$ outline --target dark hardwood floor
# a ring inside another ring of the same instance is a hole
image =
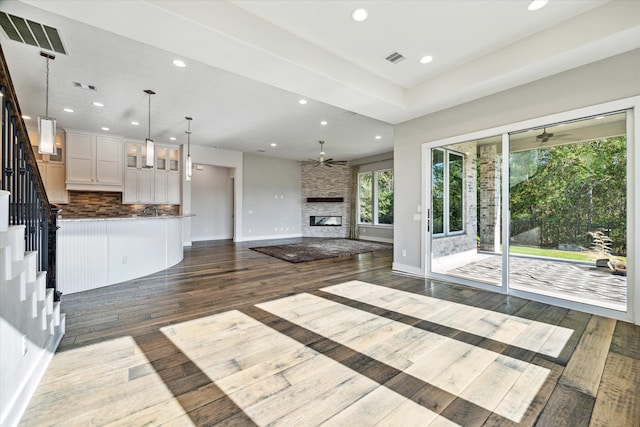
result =
[[[640,426],[640,327],[528,300],[392,273],[392,251],[292,264],[247,249],[265,242],[235,244],[227,241],[194,243],[180,264],[154,275],[92,291],[63,296],[62,312],[66,313],[66,334],[20,425],[235,425],[430,425]]]

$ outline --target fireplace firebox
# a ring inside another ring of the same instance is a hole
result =
[[[342,226],[342,216],[310,216],[310,226]]]

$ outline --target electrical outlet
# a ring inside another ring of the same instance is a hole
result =
[[[127,256],[123,256],[122,259],[122,264],[127,264],[128,260]]]
[[[402,250],[401,253],[402,256],[405,257],[407,256],[407,252],[406,250]]]

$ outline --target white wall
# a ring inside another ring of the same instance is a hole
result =
[[[243,153],[234,151],[191,145],[191,155],[194,166],[198,164],[205,165],[210,165],[229,168],[235,182],[234,195],[234,241],[238,242],[243,240],[242,231],[242,227],[243,217],[242,213],[243,205]],[[182,215],[192,215],[192,181],[186,182],[184,173],[182,175]],[[192,226],[193,218],[186,218],[183,222],[183,226],[184,246],[191,246]],[[183,159],[185,159],[186,147],[182,145]]]
[[[252,240],[297,237],[301,236],[301,166],[295,161],[261,156],[244,153],[244,178],[243,182],[244,208],[243,235],[245,240]]]
[[[300,237],[301,205],[301,190],[300,167],[298,163],[291,160],[279,159],[228,150],[191,145],[191,154],[194,167],[193,174],[198,173],[194,165],[207,165],[228,168],[229,174],[234,180],[234,190],[233,194],[234,216],[233,238],[235,242],[250,240],[296,237]],[[194,205],[199,211],[197,196],[199,183],[194,180],[187,182],[183,175],[183,198],[182,211],[183,215],[199,215],[194,210]],[[197,236],[192,230],[196,217],[184,219],[184,245],[190,245],[193,237]],[[183,156],[186,149],[183,144]]]
[[[422,217],[413,215],[422,211],[422,144],[428,142],[566,111],[633,96],[640,95],[640,49],[543,79],[475,101],[399,124],[395,128],[394,153],[395,206],[394,215],[394,268],[411,273],[421,273],[423,258],[421,243],[421,232]],[[406,251],[406,256],[401,256],[402,251]]]
[[[200,164],[192,171],[191,192],[192,197],[191,204],[191,211],[195,215],[191,220],[191,237],[192,241],[231,239],[233,235],[233,174],[230,168]]]

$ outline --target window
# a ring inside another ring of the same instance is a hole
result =
[[[461,234],[464,230],[464,188],[463,184],[464,170],[464,159],[462,154],[442,149],[433,149],[432,154],[432,205],[433,219],[432,223],[434,235]]]
[[[383,225],[393,225],[393,170],[389,169],[379,171],[363,172],[358,174],[358,221],[360,224]]]

